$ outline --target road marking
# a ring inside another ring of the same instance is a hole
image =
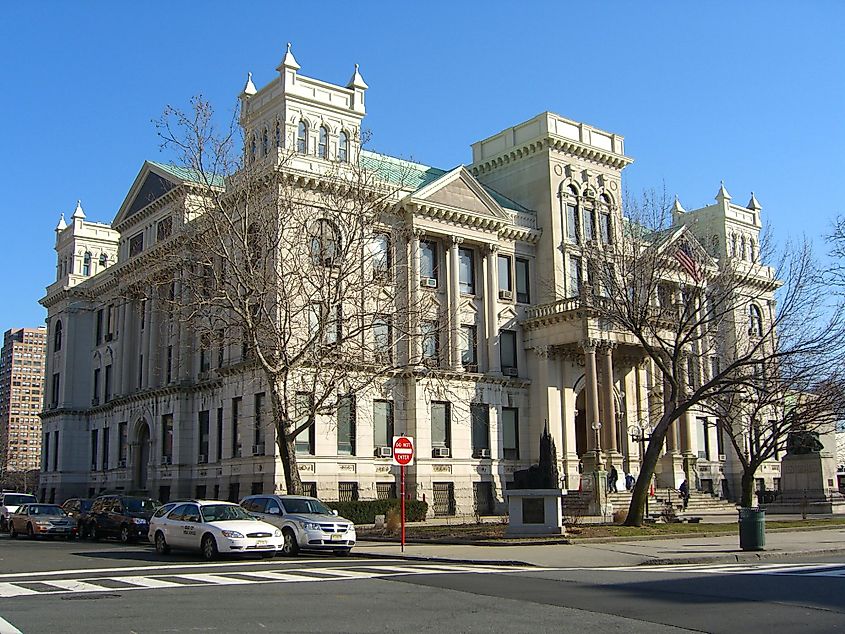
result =
[[[95,585],[86,581],[68,580],[51,580],[39,582],[62,590],[65,590],[75,592],[101,592],[106,589],[102,586]]]
[[[119,576],[110,578],[112,580],[126,583],[143,588],[168,588],[180,586],[180,584],[156,578],[139,576]]]
[[[181,579],[186,579],[197,582],[222,585],[245,584],[253,583],[252,581],[212,574],[185,574],[176,576]]]
[[[4,619],[0,616],[0,634],[23,634],[20,630]]]
[[[307,577],[303,575],[299,575],[270,571],[248,571],[236,573],[242,576],[246,576],[264,580],[277,581],[290,581],[294,582],[299,581],[304,581],[317,580],[317,578]]]
[[[590,568],[586,567],[570,568],[557,568],[561,571],[591,571],[614,572],[690,573],[714,575],[739,575],[806,576],[845,577],[845,564],[839,563],[788,563],[738,564],[680,564],[623,566]]]
[[[18,596],[28,594],[39,594],[37,591],[17,586],[10,583],[0,583],[0,598],[7,597]]]

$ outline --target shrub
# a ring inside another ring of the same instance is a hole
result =
[[[339,515],[357,524],[375,524],[375,515],[383,515],[387,516],[392,509],[399,509],[401,501],[397,499],[388,499],[384,500],[364,500],[349,502],[324,502],[327,506],[338,511]],[[425,520],[428,508],[428,503],[418,500],[406,500],[406,521],[421,521]]]
[[[401,527],[400,507],[393,507],[388,511],[386,519],[385,529],[388,534],[398,534]]]

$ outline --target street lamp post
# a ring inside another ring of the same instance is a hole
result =
[[[591,426],[594,431],[595,435],[595,461],[596,471],[600,471],[603,466],[603,462],[601,457],[600,436],[600,431],[603,424],[599,421],[595,421]]]
[[[637,424],[629,426],[628,430],[632,440],[639,443],[639,455],[640,471],[639,476],[642,477],[642,466],[644,461],[645,443],[651,440],[651,433],[646,434],[647,429],[650,433],[651,429],[646,421],[637,421]],[[649,511],[648,507],[650,490],[647,493],[645,507],[645,514],[647,518]]]

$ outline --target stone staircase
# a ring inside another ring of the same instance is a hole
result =
[[[683,503],[679,492],[671,489],[657,489],[654,496],[649,498],[649,516],[658,517],[662,512],[666,504],[670,501],[679,518],[697,517],[713,515],[734,515],[738,512],[735,504],[707,493],[695,491],[691,493],[687,509],[683,511]],[[586,516],[591,496],[590,492],[570,491],[562,499],[562,504],[564,516]],[[631,501],[631,492],[623,490],[617,493],[609,493],[608,500],[612,503],[614,511],[628,509]]]

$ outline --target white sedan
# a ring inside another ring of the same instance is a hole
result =
[[[148,538],[154,545],[158,554],[166,554],[172,549],[199,550],[207,561],[215,559],[221,554],[256,553],[263,557],[271,557],[283,548],[284,541],[281,530],[270,524],[257,520],[237,504],[211,500],[193,500],[169,505],[162,514],[158,512],[150,519]]]

